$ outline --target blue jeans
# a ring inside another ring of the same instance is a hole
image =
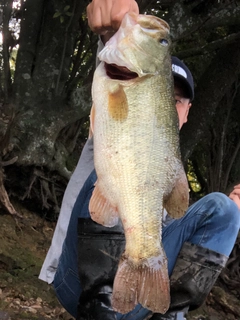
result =
[[[224,255],[229,256],[235,243],[240,227],[240,213],[236,204],[224,194],[215,192],[203,197],[202,199],[190,206],[185,215],[180,219],[170,219],[163,228],[162,239],[164,249],[168,259],[168,266],[169,276],[172,273],[178,254],[181,249],[184,242],[190,242],[217,252]],[[57,271],[53,283],[58,299],[66,310],[76,318],[77,312],[77,308],[79,297],[81,293],[81,285],[78,276],[78,265],[77,249],[78,237],[77,232],[78,218],[89,218],[88,204],[96,181],[96,174],[94,170],[89,176],[79,194],[73,209],[66,238],[64,244]],[[152,313],[138,304],[135,309],[126,315],[121,314],[117,314],[117,319],[131,319],[138,320],[143,319],[148,315]]]

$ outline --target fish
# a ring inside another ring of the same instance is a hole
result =
[[[126,242],[125,249],[119,261],[113,285],[112,304],[113,309],[123,314],[133,310],[138,303],[155,313],[164,313],[168,310],[170,303],[170,294],[167,258],[162,245],[162,220],[165,209],[174,219],[183,216],[188,206],[189,190],[186,175],[182,164],[179,143],[179,129],[178,118],[174,100],[173,79],[171,68],[171,45],[169,24],[156,16],[128,13],[124,17],[118,31],[107,43],[99,54],[100,63],[94,74],[92,86],[92,94],[93,104],[90,117],[90,123],[94,141],[94,164],[97,175],[97,180],[90,200],[89,207],[91,218],[96,222],[108,227],[116,225],[121,221],[124,231]]]

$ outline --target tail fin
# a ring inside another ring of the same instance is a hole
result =
[[[164,256],[153,257],[146,260],[140,265],[135,265],[128,259],[123,256],[120,261],[117,273],[114,281],[112,301],[112,307],[117,311],[121,313],[126,313],[134,309],[135,305],[139,303],[144,307],[156,313],[161,313],[163,314],[168,310],[170,302],[170,296],[169,281],[167,265],[167,260],[164,252]]]

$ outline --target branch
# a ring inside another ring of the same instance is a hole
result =
[[[73,89],[76,88],[80,81],[82,81],[84,78],[84,84],[88,84],[87,85],[92,82],[92,74],[95,69],[95,60],[96,60],[95,56],[92,55],[87,61],[86,64],[81,66],[81,72],[79,72],[77,76],[73,79],[72,80],[67,89],[72,93]],[[86,49],[86,52],[88,52],[88,49]],[[86,76],[87,74],[87,78]]]
[[[83,77],[85,79],[85,83],[88,83],[87,75],[90,74],[93,69],[95,69],[95,64],[94,62],[96,58],[93,52],[95,53],[96,52],[95,47],[96,49],[98,38],[94,36],[92,40],[91,37],[88,46],[84,48],[85,50],[83,51],[83,46],[87,44],[82,41],[87,38],[85,38],[86,34],[84,33],[81,38],[79,44],[78,50],[70,77],[66,85],[66,90],[72,92],[77,86]],[[85,61],[85,64],[83,64],[83,61]],[[87,58],[85,57],[90,56]]]
[[[173,4],[177,2],[177,0],[163,0],[159,1],[153,0],[136,0],[139,6],[140,13],[144,13],[148,10],[154,8],[154,9],[158,9],[157,7],[166,9],[173,5]]]
[[[3,166],[8,166],[14,164],[18,159],[17,155],[16,157],[13,157],[12,159],[5,161],[0,161],[0,166],[5,167]]]
[[[202,30],[211,30],[219,26],[223,26],[238,25],[240,22],[240,6],[234,1],[224,3],[215,3],[214,6],[206,7],[204,12],[197,13],[194,9],[195,5],[194,1],[187,3],[183,0],[177,2],[172,6],[170,8],[166,18],[171,27],[171,33],[174,41],[177,41],[190,35],[201,29]]]
[[[11,77],[9,59],[10,54],[9,53],[9,44],[11,36],[11,34],[8,27],[10,18],[11,17],[12,7],[13,0],[5,0],[4,6],[3,9],[3,59],[4,79],[4,90],[5,102],[7,103],[9,102],[9,98],[11,83]]]
[[[215,115],[215,110],[221,100],[237,79],[240,72],[240,47],[238,42],[229,45],[218,52],[214,57],[211,63],[201,78],[196,89],[196,99],[192,108],[189,114],[189,121],[182,129],[180,134],[182,145],[182,152],[184,160],[188,159],[198,141]]]
[[[12,214],[10,215],[21,217],[17,212],[10,201],[9,197],[4,185],[4,177],[3,172],[1,167],[0,169],[0,203],[2,204],[9,214]]]
[[[238,153],[240,147],[240,143],[238,143],[233,154],[229,163],[225,174],[224,181],[222,188],[222,192],[226,192],[227,184],[229,179],[229,175],[232,168],[232,166],[235,160]],[[225,137],[226,135],[226,131],[230,114],[233,104],[233,102],[236,96],[240,86],[237,82],[233,95],[232,93],[228,94],[227,99],[227,103],[228,111],[227,118],[223,132],[225,132]]]
[[[41,28],[43,11],[44,7],[44,0],[38,0],[30,1],[32,0],[27,0],[21,4],[25,7],[22,8],[23,16],[21,20],[21,30],[19,44],[19,48],[17,56],[16,64],[15,77],[14,81],[15,81],[16,94],[21,94],[21,87],[23,92],[27,92],[35,65],[36,51],[37,45],[39,38]]]
[[[229,35],[225,37],[207,44],[201,47],[197,48],[191,48],[191,49],[178,52],[177,53],[178,58],[182,59],[195,56],[203,55],[207,53],[212,52],[236,41],[240,39],[240,32],[236,33],[234,33]]]
[[[82,28],[83,31],[79,40],[78,48],[77,49],[77,53],[75,57],[74,58],[73,66],[72,69],[69,80],[68,81],[68,87],[71,87],[71,83],[72,81],[75,77],[78,71],[79,70],[83,60],[81,57],[81,56],[83,52],[84,44],[86,40],[87,32],[87,28],[84,29]]]
[[[71,16],[65,30],[64,39],[64,44],[62,52],[61,62],[60,64],[59,71],[56,83],[55,90],[55,96],[59,95],[58,94],[59,88],[59,84],[63,69],[65,56],[67,46],[68,38],[68,31],[71,24],[73,20],[74,15],[76,8],[76,0],[74,0],[73,8]]]

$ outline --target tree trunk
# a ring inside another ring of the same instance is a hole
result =
[[[86,32],[86,20],[83,31],[79,30],[79,22],[85,9],[84,1],[71,0],[67,9],[65,0],[27,0],[24,4],[23,16],[21,22],[21,30],[14,82],[14,92],[13,99],[14,111],[17,115],[18,121],[13,133],[14,155],[18,155],[18,165],[27,165],[46,166],[50,169],[64,172],[64,168],[60,168],[63,164],[59,159],[59,153],[56,149],[56,140],[62,129],[87,115],[90,109],[90,84],[85,84],[71,98],[71,92],[65,88],[71,72],[72,57],[78,40],[79,32]],[[54,17],[55,12],[59,12],[59,16]],[[76,89],[76,85],[71,90]],[[58,155],[56,160],[56,151]]]
[[[237,79],[240,72],[240,47],[238,41],[220,50],[214,57],[201,78],[196,89],[196,99],[193,103],[193,106],[189,114],[189,119],[187,124],[185,124],[181,131],[181,148],[184,162],[188,159],[194,148],[211,121],[216,121],[217,117],[215,113],[216,108],[221,100]]]

